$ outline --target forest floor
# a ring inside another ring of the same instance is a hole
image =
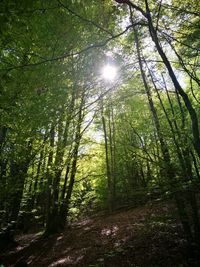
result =
[[[160,203],[153,203],[140,207],[120,210],[110,215],[97,215],[90,218],[86,218],[73,224],[67,229],[63,233],[44,238],[41,233],[22,235],[16,237],[17,242],[17,246],[3,255],[7,266],[13,266],[19,259],[23,258],[32,267],[57,267],[61,266],[106,267],[126,267],[130,266],[141,267],[156,267],[161,266],[165,267],[172,266],[183,267],[200,266],[200,261],[189,259],[187,251],[186,241],[179,222],[173,218],[172,213],[175,209],[172,204]]]

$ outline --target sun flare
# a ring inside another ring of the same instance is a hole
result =
[[[117,74],[117,70],[115,66],[109,65],[107,65],[103,67],[102,72],[102,76],[105,80],[112,81],[114,80]]]

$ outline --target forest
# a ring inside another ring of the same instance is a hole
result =
[[[119,267],[123,266],[148,267],[183,267],[200,266],[200,67],[200,1],[194,0],[1,0],[0,7],[0,267],[23,266],[39,267],[46,266]]]

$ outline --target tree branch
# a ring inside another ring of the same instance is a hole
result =
[[[113,36],[112,32],[111,32],[98,24],[97,23],[93,21],[83,17],[74,11],[69,8],[66,4],[64,4],[59,0],[57,0],[61,7],[62,7],[68,11],[70,13],[81,20],[92,25],[101,30],[107,33],[113,37]]]
[[[115,0],[116,2],[122,4],[126,4],[130,6],[128,7],[131,7],[140,12],[143,16],[147,18],[147,14],[146,13],[143,9],[138,6],[134,4],[129,0]]]
[[[103,42],[95,44],[92,44],[84,48],[79,51],[75,52],[68,52],[60,56],[52,58],[52,57],[35,63],[25,64],[20,65],[11,67],[6,69],[2,69],[1,71],[5,71],[8,72],[14,70],[28,67],[32,67],[55,61],[63,60],[64,59],[68,57],[73,57],[77,56],[94,48],[100,48],[105,46],[111,41],[121,36],[127,32],[131,27],[132,29],[132,25],[130,25],[126,27],[126,29],[119,33],[107,39]],[[138,26],[138,24],[141,25],[141,23],[136,23]],[[142,25],[144,25],[143,23]]]

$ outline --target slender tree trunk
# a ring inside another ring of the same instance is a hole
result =
[[[78,154],[81,138],[81,128],[84,117],[83,111],[83,107],[85,102],[85,92],[82,92],[81,102],[80,104],[76,129],[76,131],[74,143],[74,147],[72,153],[72,159],[68,163],[66,171],[66,184],[69,176],[69,181],[67,189],[67,192],[65,197],[60,208],[60,214],[59,212],[60,222],[60,229],[63,230],[65,226],[67,219],[70,206],[71,196],[72,196],[75,179],[77,168]],[[63,186],[63,198],[65,193],[65,188]],[[70,177],[69,175],[70,165],[71,165]]]
[[[200,140],[199,127],[197,114],[194,108],[193,107],[191,102],[187,94],[182,88],[178,81],[170,63],[159,42],[158,38],[157,33],[153,25],[152,19],[147,0],[145,0],[146,6],[146,16],[148,21],[149,31],[152,39],[155,44],[156,47],[158,52],[164,63],[168,71],[170,77],[173,83],[176,90],[181,96],[189,113],[191,120],[192,124],[192,128],[194,143],[194,148],[200,159]]]
[[[53,156],[54,152],[55,134],[55,130],[53,126],[52,127],[50,131],[50,150],[48,158],[47,171],[46,175],[47,179],[46,186],[46,225],[45,234],[50,234],[55,231],[54,230],[52,224],[52,220],[55,219],[54,216],[54,214],[52,214],[52,175],[51,170],[52,172]]]
[[[64,180],[64,184],[62,189],[61,200],[61,206],[63,202],[64,201],[66,192],[68,179],[70,170],[70,160],[69,158],[66,166],[66,171]]]
[[[40,154],[39,161],[37,167],[35,179],[33,187],[33,190],[31,202],[31,209],[35,206],[35,202],[37,198],[38,194],[37,192],[39,179],[40,175],[41,167],[42,165],[43,155],[44,157],[43,152],[44,154],[43,148]]]
[[[111,119],[112,123],[111,124],[112,140],[112,183],[113,187],[112,185],[113,202],[115,202],[116,194],[116,174],[117,176],[116,171],[116,139],[115,134],[116,136],[115,129],[114,112],[113,108],[113,104],[111,102]]]
[[[116,158],[115,149],[116,149],[115,142],[115,133],[114,118],[112,101],[110,101],[108,111],[108,134],[110,158],[110,173],[111,187],[112,207],[113,209],[115,204],[115,200],[116,188],[115,190],[116,184],[116,178],[115,167],[116,169],[115,162],[115,156]]]
[[[156,109],[155,109],[151,94],[146,78],[142,63],[140,52],[139,42],[137,32],[135,28],[134,29],[136,47],[138,58],[141,74],[144,85],[145,90],[148,98],[150,109],[154,120],[155,126],[160,144],[163,158],[164,162],[164,168],[166,173],[166,177],[169,182],[172,191],[174,191],[176,187],[176,184],[174,178],[175,178],[175,174],[173,165],[172,165],[170,156],[169,151],[162,134],[160,127],[159,119],[158,118]],[[191,246],[193,238],[192,239],[192,234],[186,209],[184,201],[178,195],[175,191],[174,196],[180,218],[186,235],[188,243]]]
[[[108,136],[107,131],[106,122],[104,114],[104,110],[103,101],[102,104],[102,116],[101,114],[103,128],[104,138],[105,149],[106,163],[107,180],[108,188],[108,202],[109,210],[111,213],[113,209],[112,202],[112,188],[111,173],[111,169],[109,155],[109,151]]]
[[[3,126],[0,126],[0,210],[4,210],[5,206],[6,190],[5,191],[6,185],[6,178],[7,180],[6,173],[6,169],[8,161],[4,159],[3,151],[2,149],[6,139],[7,129],[7,128]]]
[[[53,190],[53,205],[52,210],[53,208],[53,213],[58,215],[59,211],[59,203],[60,183],[61,177],[64,165],[64,157],[67,143],[68,139],[68,134],[70,125],[72,118],[72,111],[74,110],[76,95],[76,90],[73,90],[71,100],[68,107],[67,112],[67,116],[64,129],[63,131],[63,124],[62,117],[58,126],[58,141],[57,148],[54,165],[54,169]]]
[[[63,205],[66,194],[67,186],[68,181],[71,168],[72,153],[73,145],[72,143],[71,146],[69,150],[67,159],[65,165],[66,163],[66,169],[65,173],[64,182],[62,189],[60,200],[61,206]],[[62,210],[62,207],[61,208]]]
[[[187,94],[183,89],[179,83],[174,72],[172,67],[160,43],[157,35],[157,31],[153,24],[150,9],[149,10],[148,0],[145,0],[146,11],[145,11],[134,3],[133,3],[129,0],[117,0],[115,1],[122,4],[126,4],[130,7],[130,11],[132,9],[139,11],[146,20],[147,20],[148,24],[149,32],[152,39],[161,58],[167,69],[172,82],[173,82],[175,89],[181,96],[189,113],[191,120],[192,124],[193,142],[194,148],[199,158],[200,158],[200,140],[199,127],[197,114]],[[132,25],[134,25],[133,20],[132,21]]]

